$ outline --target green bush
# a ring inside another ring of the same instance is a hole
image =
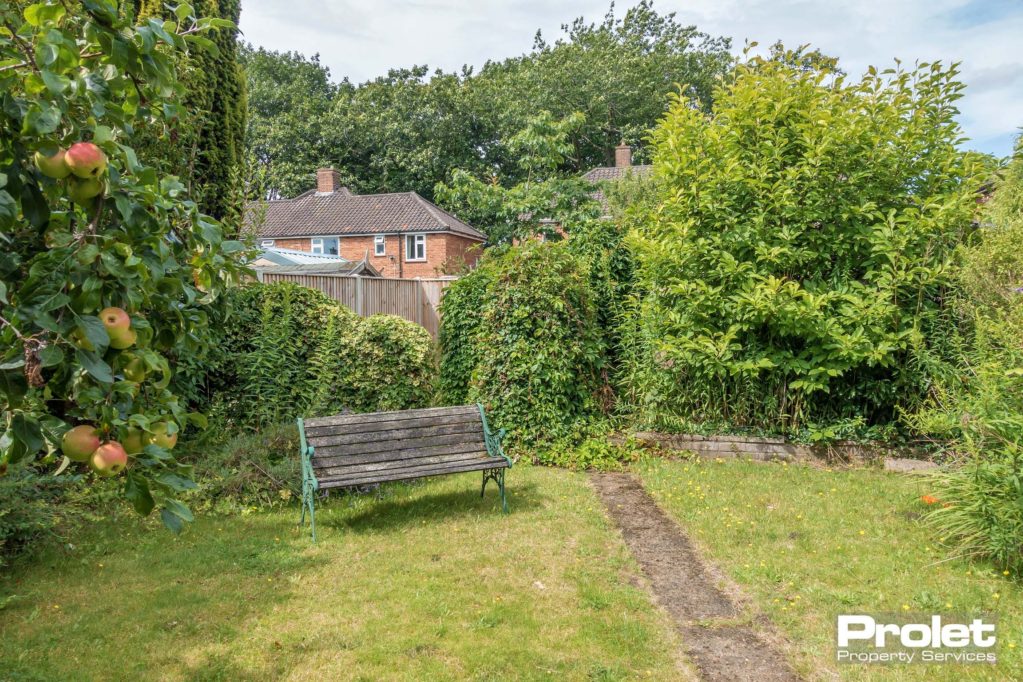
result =
[[[769,59],[754,58],[740,64],[716,91],[710,117],[680,96],[653,134],[655,172],[661,200],[644,225],[630,236],[637,268],[637,288],[641,293],[625,344],[629,347],[628,400],[654,425],[697,424],[795,434],[808,425],[860,419],[868,427],[892,422],[921,404],[936,376],[953,356],[947,333],[947,302],[956,247],[972,226],[980,163],[960,150],[954,103],[963,90],[955,69],[926,64],[912,71],[870,72],[858,81],[843,79],[825,65],[816,70],[797,53],[778,53]]]
[[[253,285],[232,291],[224,308],[219,355],[211,361],[209,387],[214,413],[232,423],[253,426],[271,425],[297,416],[336,413],[345,408],[360,411],[413,408],[429,404],[436,372],[432,341],[423,327],[400,318],[380,315],[364,319],[318,291],[286,282],[267,285]]]
[[[914,421],[918,429],[949,440],[953,461],[934,477],[932,495],[939,500],[929,518],[957,555],[988,558],[1018,574],[1023,574],[1023,292],[1023,250],[1023,143],[1017,144],[1017,155],[996,193],[974,244],[964,248],[959,277],[961,295],[956,302],[965,350],[958,379],[935,386],[933,399]]]
[[[339,392],[342,404],[355,411],[398,410],[424,406],[430,403],[435,392],[436,360],[432,339],[427,331],[421,326],[398,317],[387,315],[374,315],[360,320],[353,331],[342,343]]]
[[[530,243],[489,258],[452,288],[457,296],[445,301],[443,324],[446,395],[452,395],[466,385],[465,399],[484,403],[495,426],[508,429],[511,449],[529,449],[531,454],[558,440],[577,437],[586,424],[602,412],[606,397],[604,346],[585,261],[572,254],[565,243]]]
[[[11,467],[0,479],[0,567],[4,566],[11,558],[30,545],[39,537],[53,532],[61,518],[60,500],[73,477],[69,476],[55,477],[51,474],[38,474],[32,465],[18,464]]]
[[[477,313],[482,309],[492,287],[492,275],[494,269],[485,265],[498,254],[497,249],[492,249],[484,255],[485,260],[474,270],[452,283],[445,291],[440,305],[442,322],[439,334],[439,342],[441,355],[438,387],[440,398],[444,404],[453,405],[463,404],[468,401],[473,372],[478,364],[481,348],[477,340],[481,327],[482,317]]]

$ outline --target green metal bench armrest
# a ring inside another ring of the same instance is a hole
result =
[[[482,403],[477,403],[481,418],[484,434],[485,443],[488,453],[491,457],[500,457],[505,459],[509,468],[513,467],[513,460],[504,453],[501,442],[506,433],[505,429],[501,429],[495,433],[491,431],[487,421],[484,407]]]

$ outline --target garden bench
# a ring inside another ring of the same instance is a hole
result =
[[[302,513],[299,524],[304,525],[305,514],[309,513],[313,543],[316,539],[314,509],[316,491],[474,471],[483,471],[481,498],[485,492],[487,482],[493,480],[498,485],[504,512],[508,511],[505,495],[505,469],[512,467],[512,461],[503,452],[501,445],[504,429],[495,433],[489,429],[483,405],[460,406],[359,414],[347,414],[298,420],[302,470]]]

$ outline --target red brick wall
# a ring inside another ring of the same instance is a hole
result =
[[[369,262],[383,277],[432,278],[442,274],[441,270],[446,262],[453,265],[463,262],[470,266],[475,264],[482,251],[477,241],[448,233],[426,234],[426,262],[404,262],[404,235],[386,235],[385,240],[385,256],[374,256],[374,236],[359,236],[339,237],[340,256],[348,260],[359,261],[368,255]],[[295,238],[291,239],[274,239],[274,247],[311,252],[311,238]]]

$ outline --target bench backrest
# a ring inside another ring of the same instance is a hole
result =
[[[502,457],[491,457],[488,451],[481,412],[477,405],[373,413],[341,415],[304,420],[304,438],[313,449],[310,464],[321,487],[339,487],[388,480],[397,480],[479,469],[486,460],[493,460],[495,466],[507,466]]]

